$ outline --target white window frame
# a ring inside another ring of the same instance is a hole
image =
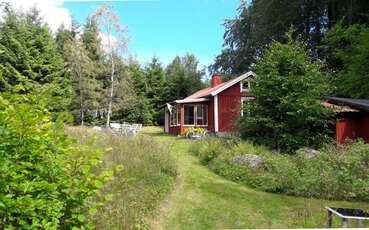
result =
[[[194,124],[184,124],[184,127],[194,127],[192,126],[199,127],[208,127],[209,110],[209,106],[206,104],[185,104],[184,107],[187,105],[188,106],[193,106],[194,108]],[[206,117],[207,115],[206,121],[207,121],[205,125],[199,125],[195,124],[197,123],[197,106],[201,106],[199,105],[207,107],[206,108]]]
[[[176,127],[180,126],[180,107],[177,105],[176,105],[172,107],[176,109],[172,109],[172,113],[171,111],[169,118],[169,123],[170,127]],[[176,111],[176,115],[175,113],[176,119],[176,124],[172,124],[172,116],[174,116],[174,110]]]
[[[251,82],[250,78],[246,78],[248,79],[245,79],[240,82],[240,86],[241,92],[249,92],[251,88]],[[243,88],[243,85],[244,81],[247,81],[248,88],[244,89],[246,88]]]
[[[241,114],[241,117],[245,116],[244,115],[243,110],[244,112],[244,101],[251,101],[255,98],[249,97],[242,97],[241,100],[241,112],[240,110]]]

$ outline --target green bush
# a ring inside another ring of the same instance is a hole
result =
[[[349,145],[341,146],[328,146],[322,150],[322,153],[313,159],[307,159],[300,153],[298,156],[297,164],[299,167],[301,177],[298,178],[298,186],[293,192],[306,196],[322,197],[328,199],[352,199],[369,200],[368,194],[369,188],[369,145],[359,141]]]
[[[355,142],[350,145],[340,146],[328,145],[322,149],[316,157],[310,159],[301,151],[294,155],[275,153],[262,146],[256,146],[248,142],[227,142],[228,147],[221,146],[222,140],[214,138],[206,141],[195,143],[193,150],[200,159],[201,163],[206,165],[216,173],[229,179],[255,188],[264,191],[289,194],[293,195],[329,199],[342,199],[349,200],[354,199],[368,201],[369,181],[369,145],[362,142]],[[263,157],[263,163],[261,167],[253,168],[247,165],[237,165],[232,162],[233,157],[244,154],[253,154]]]
[[[124,165],[124,169],[105,186],[101,194],[112,194],[111,201],[105,203],[105,205],[98,209],[98,213],[93,219],[97,229],[145,229],[149,227],[145,220],[147,216],[171,190],[177,174],[177,167],[174,160],[170,157],[170,146],[156,142],[151,138],[143,136],[129,137],[120,137],[107,132],[94,133],[90,129],[78,127],[68,128],[68,133],[79,140],[80,144],[84,145],[85,140],[90,139],[90,136],[97,135],[97,140],[92,148],[102,148],[109,149],[104,156],[104,161],[100,168],[103,170],[114,168],[118,165]]]
[[[62,122],[52,123],[49,114],[44,108],[43,102],[37,101],[35,97],[29,96],[8,96],[2,95],[0,99],[0,223],[0,229],[37,229],[76,228],[91,227],[87,221],[87,215],[94,213],[98,204],[91,201],[91,197],[95,196],[100,188],[107,182],[112,175],[112,171],[102,171],[98,173],[94,170],[101,164],[101,151],[91,151],[87,152],[85,147],[75,147],[73,141],[64,134]]]
[[[194,146],[191,151],[197,156],[199,157],[201,163],[206,164],[208,163],[218,156],[227,152],[226,147],[228,145],[226,140],[224,140],[216,138],[206,138],[206,139],[200,142],[195,143]]]
[[[311,55],[307,49],[305,44],[292,38],[293,29],[286,34],[286,43],[274,42],[267,46],[263,53],[263,57],[256,64],[254,68],[257,75],[254,80],[254,87],[251,88],[251,94],[256,98],[244,106],[244,113],[249,115],[240,118],[239,125],[243,137],[250,139],[260,144],[267,145],[274,149],[284,152],[293,153],[301,146],[321,147],[330,140],[329,131],[329,122],[333,112],[321,105],[320,100],[323,96],[329,94],[330,86],[328,80],[328,75],[324,71],[322,63],[318,61],[311,61]]]

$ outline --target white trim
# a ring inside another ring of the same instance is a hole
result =
[[[169,133],[170,119],[170,114],[167,107],[166,109],[165,107],[165,124],[164,129],[165,133]]]
[[[180,126],[180,107],[177,105],[173,106],[172,105],[171,110],[169,116],[169,127],[176,127]],[[175,107],[176,111],[176,124],[172,124],[172,115],[173,107]]]
[[[208,127],[208,125],[182,125],[185,127]]]
[[[369,220],[369,218],[367,217],[361,217],[349,216],[345,216],[339,213],[333,209],[329,207],[326,206],[325,208],[335,214],[342,218],[349,219],[365,220]]]
[[[244,103],[244,101],[250,101],[255,99],[252,97],[241,97],[241,117],[243,117],[244,113],[243,115],[244,107],[243,109]]]
[[[250,71],[246,73],[228,82],[218,89],[211,93],[212,96],[214,96],[225,90],[239,82],[240,82],[245,79],[251,76],[256,76],[256,74],[254,72]]]
[[[214,131],[217,132],[219,131],[218,116],[218,95],[215,95],[214,100]]]
[[[248,86],[248,88],[244,89],[243,86],[243,81],[240,82],[241,92],[249,92],[251,88],[251,84],[250,80],[247,80]]]
[[[176,100],[175,102],[179,104],[184,103],[189,103],[200,102],[209,101],[209,99],[207,98],[197,98],[195,99],[190,99]]]
[[[244,102],[246,99],[246,97],[241,97],[241,117],[243,117],[244,113],[243,115],[244,106]]]

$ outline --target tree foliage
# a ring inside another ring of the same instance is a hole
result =
[[[337,25],[327,32],[324,42],[325,42],[324,47],[328,47],[329,51],[329,58],[330,68],[335,72],[333,79],[334,85],[336,86],[335,95],[345,97],[369,99],[369,28],[366,26],[357,24],[350,26],[346,26],[339,22]]]
[[[276,149],[291,152],[303,146],[311,146],[315,147],[319,146],[327,140],[328,119],[331,114],[329,110],[325,109],[320,102],[321,97],[328,92],[329,88],[327,75],[322,70],[321,62],[309,60],[309,54],[306,50],[306,45],[292,38],[292,31],[287,34],[288,39],[287,43],[274,42],[266,48],[264,57],[256,64],[255,70],[257,74],[254,85],[251,89],[251,94],[256,98],[245,107],[245,115],[241,120],[241,126],[244,136],[255,140],[260,143],[266,144]]]
[[[45,91],[49,92],[48,108],[53,113],[55,119],[57,113],[67,111],[71,101],[71,89],[69,76],[63,67],[63,61],[62,56],[58,53],[57,48],[50,31],[48,27],[42,22],[37,9],[33,9],[25,14],[17,13],[10,8],[5,8],[3,19],[0,23],[0,67],[2,74],[0,86],[0,91],[5,92],[10,92],[37,93],[41,91]]]
[[[86,151],[83,147],[79,148],[75,147],[74,142],[65,135],[62,120],[52,123],[48,112],[45,108],[45,100],[30,95],[2,95],[0,97],[0,140],[0,225],[0,229],[49,229],[81,227],[87,226],[87,214],[93,214],[97,204],[92,203],[91,197],[97,194],[98,190],[108,181],[112,174],[107,171],[97,174],[94,169],[101,163],[101,151]]]
[[[291,25],[296,29],[295,33],[300,35],[311,51],[310,55],[313,59],[326,57],[324,53],[320,53],[319,47],[326,31],[333,27],[333,26],[342,19],[344,24],[351,25],[356,23],[361,24],[367,24],[369,17],[369,1],[361,0],[340,1],[338,0],[254,0],[250,2],[242,1],[238,11],[236,18],[225,21],[224,48],[219,56],[217,56],[214,63],[210,68],[211,72],[220,72],[225,74],[234,75],[240,74],[248,70],[258,59],[262,57],[264,47],[274,41],[285,42],[286,38],[285,34]]]
[[[71,112],[75,114],[77,109],[77,114],[79,115],[74,115],[83,127],[85,119],[87,113],[97,108],[100,96],[99,91],[100,83],[95,79],[94,70],[94,63],[90,59],[86,50],[83,45],[80,41],[74,39],[64,44],[64,56],[66,63],[66,67],[69,69],[72,76],[72,84],[74,91],[74,98]]]

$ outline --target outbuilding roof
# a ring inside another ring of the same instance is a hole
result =
[[[238,77],[226,82],[220,84],[214,87],[209,87],[198,91],[182,100],[176,100],[175,102],[180,104],[181,103],[188,103],[204,101],[208,100],[209,95],[210,96],[214,96],[220,93],[234,85],[247,78],[251,76],[256,76],[255,72],[250,71]]]
[[[333,97],[326,97],[326,99],[330,102],[334,104],[341,105],[349,106],[350,107],[359,110],[369,112],[369,100],[365,99],[353,99],[349,98]]]

